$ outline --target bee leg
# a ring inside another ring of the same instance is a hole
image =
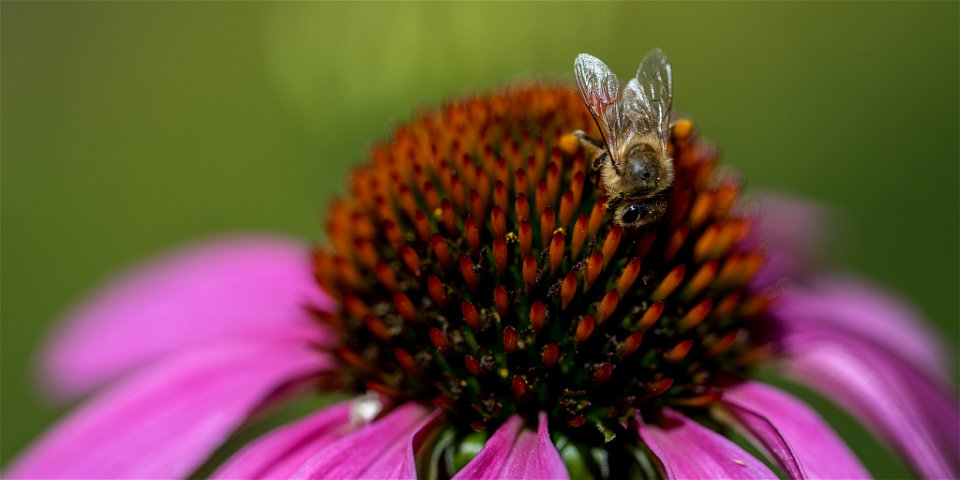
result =
[[[592,168],[592,176],[595,182],[599,182],[600,172],[604,163],[610,156],[603,143],[587,135],[582,131],[578,130],[572,133],[579,141]]]
[[[579,141],[584,151],[586,158],[590,159],[594,159],[594,167],[597,168],[603,163],[596,163],[601,159],[601,154],[605,152],[605,145],[601,142],[589,136],[583,130],[577,130],[573,132],[574,137]]]
[[[592,163],[594,171],[599,171],[605,161],[609,159],[613,168],[619,176],[621,173],[621,166],[620,162],[615,161],[606,148],[605,144],[589,136],[581,130],[573,131],[573,134],[580,142],[585,151],[587,158],[594,158]]]
[[[605,148],[605,144],[601,141],[599,141],[591,137],[581,130],[577,130],[571,133],[583,144],[584,148],[602,149]]]
[[[592,163],[593,168],[595,171],[599,171],[609,156],[608,152],[606,150],[602,150],[598,152],[598,154]]]
[[[606,150],[600,150],[596,152],[596,156],[590,164],[592,168],[590,170],[589,177],[594,185],[601,185],[601,169],[604,163],[609,156]]]

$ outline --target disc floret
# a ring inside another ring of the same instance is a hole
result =
[[[424,112],[373,149],[371,162],[352,173],[350,195],[333,203],[326,228],[331,247],[314,251],[318,283],[340,302],[337,313],[316,313],[342,340],[335,353],[342,363],[341,378],[358,391],[372,390],[397,401],[430,402],[453,413],[449,419],[462,430],[493,430],[514,413],[535,421],[538,412],[545,411],[557,431],[578,431],[578,441],[605,442],[638,411],[650,415],[666,404],[676,409],[700,409],[720,399],[724,383],[742,376],[767,350],[762,319],[771,293],[750,288],[748,283],[763,263],[763,254],[744,242],[753,221],[735,208],[741,187],[733,178],[715,176],[716,151],[696,136],[691,122],[682,119],[673,126],[669,147],[677,171],[666,216],[654,226],[636,231],[611,223],[605,196],[571,131],[598,132],[576,91],[561,87],[535,85],[450,103],[442,109]],[[604,435],[582,433],[582,425],[597,425]]]

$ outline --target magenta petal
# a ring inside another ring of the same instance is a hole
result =
[[[809,288],[791,288],[775,306],[772,313],[788,329],[795,331],[817,329],[845,333],[872,343],[882,349],[898,356],[914,368],[944,385],[951,384],[950,377],[945,369],[951,362],[947,362],[942,343],[928,329],[917,312],[893,295],[849,278],[834,277],[817,279]]]
[[[960,473],[960,414],[953,397],[884,351],[869,343],[824,331],[789,334],[784,340],[787,358],[786,370],[789,375],[837,402],[891,444],[908,459],[919,473],[928,478],[956,478]]]
[[[506,461],[510,454],[517,436],[523,424],[523,419],[515,414],[507,419],[486,442],[479,453],[452,478],[455,480],[480,479],[497,478],[504,467]]]
[[[392,455],[383,455],[364,472],[363,477],[373,479],[417,479],[416,464],[416,455],[429,438],[434,434],[442,423],[443,411],[436,409],[427,417],[404,438],[401,447],[397,449],[391,449]]]
[[[407,403],[397,408],[383,418],[369,424],[314,453],[293,476],[293,478],[398,478],[416,477],[409,463],[424,437],[420,432],[432,428],[441,414],[435,410],[432,415],[423,407],[414,403]]]
[[[329,368],[333,364],[328,358],[304,345],[287,342],[267,342],[223,343],[189,351],[158,363],[99,395],[55,427],[21,456],[5,474],[5,478],[161,478],[184,477],[196,468],[270,395],[293,381]]]
[[[665,477],[669,479],[759,479],[773,479],[777,476],[762,463],[728,439],[669,409],[664,409],[660,424],[644,424],[642,417],[636,416],[640,437],[660,462]]]
[[[550,438],[546,414],[540,412],[537,432],[522,430],[523,419],[516,415],[510,417],[487,441],[479,453],[452,478],[456,480],[501,478],[510,479],[536,478],[541,479],[567,479],[569,476],[561,458]]]
[[[538,432],[522,431],[516,441],[499,477],[509,479],[568,479],[569,475],[559,453],[550,438],[548,426],[547,415],[542,411],[539,415]]]
[[[308,418],[298,421],[269,433],[244,448],[229,459],[212,477],[221,479],[254,478],[286,478],[291,475],[318,450],[332,443],[351,430],[351,402],[344,402],[324,409]]]
[[[813,203],[781,194],[767,194],[758,196],[757,202],[759,209],[757,227],[749,239],[763,244],[769,256],[763,267],[754,280],[754,285],[763,286],[776,282],[783,278],[796,277],[807,272],[821,249],[829,229],[829,217],[822,207]]]
[[[814,410],[798,399],[773,387],[755,382],[746,382],[725,391],[723,398],[727,413],[732,417],[734,426],[769,453],[773,460],[777,461],[790,477],[795,479],[814,478],[837,478],[850,479],[871,477],[860,462],[843,442]]]
[[[310,323],[305,307],[329,308],[331,302],[316,286],[312,279],[308,248],[300,244],[280,238],[260,237],[235,237],[212,241],[163,256],[116,278],[90,300],[74,310],[65,323],[53,336],[43,362],[44,374],[52,392],[69,397],[81,395],[134,368],[168,353],[214,340],[248,337],[252,338],[317,335],[321,330]]]

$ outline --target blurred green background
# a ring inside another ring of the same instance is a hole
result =
[[[833,207],[840,232],[829,254],[834,264],[884,283],[915,302],[955,350],[958,336],[958,204],[958,17],[958,3],[565,3],[497,4],[125,3],[2,2],[2,7],[2,397],[2,463],[6,462],[59,414],[40,400],[30,368],[43,334],[64,310],[110,273],[147,255],[226,230],[284,232],[312,241],[322,238],[318,221],[331,194],[342,191],[346,172],[363,158],[368,145],[419,108],[456,95],[532,78],[571,80],[573,57],[582,50],[597,55],[623,75],[632,74],[646,50],[662,46],[675,66],[675,106],[694,117],[702,133],[719,143],[728,164],[742,173],[750,188],[793,192]],[[903,467],[851,420],[818,402],[876,475],[905,475]]]

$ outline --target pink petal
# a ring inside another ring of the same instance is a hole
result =
[[[755,382],[746,382],[725,391],[723,398],[727,413],[732,417],[734,425],[746,436],[751,438],[773,458],[793,479],[814,478],[870,478],[869,474],[845,444],[816,412],[800,400],[773,387]]]
[[[399,451],[392,450],[393,455],[383,455],[364,472],[363,477],[374,479],[417,479],[416,464],[416,457],[421,448],[434,434],[442,423],[443,411],[436,409],[413,430],[413,434],[405,437]]]
[[[497,477],[510,454],[517,436],[523,424],[523,419],[515,415],[507,419],[486,442],[479,453],[453,477],[453,480],[482,479]]]
[[[738,479],[773,479],[777,476],[761,462],[724,437],[669,409],[664,409],[660,424],[644,424],[642,417],[636,416],[640,437],[660,462],[664,476],[669,479],[705,479],[709,478]]]
[[[486,479],[493,478],[516,479],[565,479],[569,478],[565,465],[550,438],[546,413],[540,412],[539,423],[537,433],[526,430],[521,431],[524,419],[515,415],[509,418],[487,441],[479,453],[452,478],[456,479]]]
[[[751,235],[752,240],[764,245],[768,258],[763,267],[754,280],[754,285],[763,286],[776,282],[783,278],[797,277],[809,271],[811,265],[823,248],[830,224],[828,212],[820,205],[787,195],[770,193],[760,195],[757,199],[759,212],[757,228]]]
[[[6,473],[6,478],[160,478],[183,477],[192,472],[271,394],[294,381],[330,368],[331,359],[302,344],[260,341],[223,343],[189,351],[162,361],[97,396],[55,427],[21,456]]]
[[[429,431],[437,425],[441,412],[436,410],[431,413],[417,403],[407,403],[397,408],[385,417],[362,428],[317,451],[293,476],[293,478],[415,478],[413,458]]]
[[[214,474],[213,478],[227,479],[246,478],[286,478],[291,475],[318,450],[334,442],[350,431],[352,426],[350,419],[352,402],[345,402],[324,409],[314,415],[271,432],[252,443],[233,456]]]
[[[872,343],[878,347],[897,356],[919,371],[944,385],[952,384],[946,368],[949,363],[942,344],[928,328],[915,310],[892,294],[858,281],[841,277],[818,278],[807,288],[791,288],[774,307],[772,313],[788,329],[796,331],[814,329],[845,333]]]
[[[786,371],[789,375],[837,402],[891,444],[909,460],[921,475],[931,478],[956,478],[960,473],[960,413],[953,395],[946,393],[897,359],[870,343],[824,331],[818,332],[808,331],[787,336],[784,341],[787,355]]]
[[[146,362],[184,348],[226,338],[301,337],[318,335],[322,331],[311,323],[304,307],[329,308],[331,303],[311,279],[309,252],[305,246],[285,239],[266,237],[232,237],[213,241],[165,255],[116,278],[91,299],[75,309],[61,329],[55,332],[43,361],[44,374],[53,393],[69,397],[79,396]]]
[[[565,479],[569,478],[566,468],[556,448],[550,439],[548,426],[547,415],[541,411],[539,418],[538,433],[526,430],[521,432],[505,465],[500,474],[500,478],[535,479]]]

